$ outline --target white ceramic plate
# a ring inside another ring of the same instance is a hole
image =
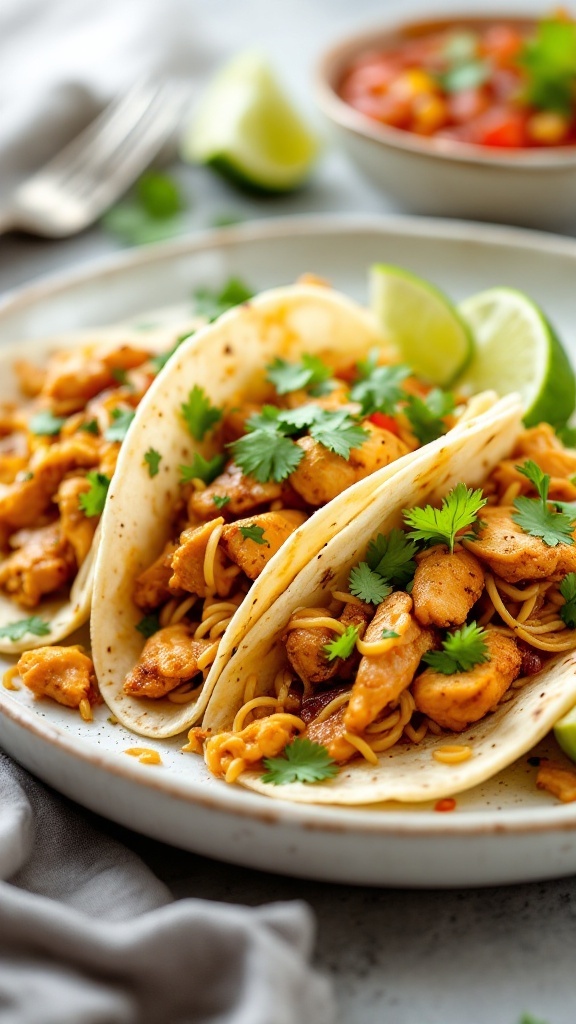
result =
[[[249,793],[209,778],[200,758],[180,752],[181,740],[144,743],[161,751],[162,766],[145,766],[125,754],[126,748],[142,743],[119,725],[110,725],[106,708],[98,708],[94,723],[85,724],[77,713],[33,697],[22,689],[14,693],[0,687],[0,744],[36,775],[83,805],[140,832],[196,852],[252,867],[330,881],[384,885],[453,886],[507,883],[562,876],[576,871],[576,805],[561,805],[535,788],[535,770],[525,758],[485,785],[459,797],[453,813],[437,813],[431,805],[380,805],[354,809],[291,805]],[[574,286],[576,279],[576,241],[517,230],[405,218],[320,218],[268,222],[220,231],[123,255],[76,274],[44,281],[7,298],[0,308],[0,343],[141,316],[145,310],[185,302],[196,285],[219,285],[235,273],[258,289],[289,282],[305,271],[316,272],[359,300],[366,300],[367,268],[374,261],[394,262],[430,278],[457,299],[495,284],[521,288],[542,304],[576,357]],[[548,741],[551,754],[558,757],[553,741]]]

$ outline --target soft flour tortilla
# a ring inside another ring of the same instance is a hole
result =
[[[25,359],[38,366],[44,366],[52,354],[68,349],[96,346],[99,353],[114,350],[122,344],[149,351],[153,354],[170,350],[181,335],[192,331],[200,324],[198,318],[181,318],[178,322],[145,330],[137,330],[131,324],[91,329],[59,336],[28,340],[2,347],[0,359],[0,402],[18,402],[20,393],[13,365],[16,360]],[[50,632],[39,636],[27,633],[19,642],[0,637],[0,654],[18,654],[23,651],[59,642],[71,634],[89,619],[95,558],[100,531],[98,527],[90,552],[80,568],[68,594],[48,598],[32,609],[26,609],[5,594],[0,593],[0,628],[33,615],[39,616],[50,628]],[[9,485],[0,484],[0,496]]]
[[[373,493],[395,475],[400,467],[421,457],[424,448],[412,453],[353,486],[317,512],[289,538],[256,581],[221,639],[218,654],[198,699],[185,705],[129,696],[123,692],[123,680],[138,660],[145,640],[135,628],[144,613],[132,603],[134,579],[160,554],[173,529],[173,512],[180,495],[178,465],[189,462],[197,450],[210,459],[218,449],[214,440],[198,443],[192,439],[178,410],[195,384],[203,388],[216,407],[236,400],[239,394],[249,394],[255,380],[261,380],[264,366],[276,357],[297,361],[306,352],[323,357],[341,367],[363,358],[374,348],[385,349],[386,344],[367,312],[352,301],[325,287],[297,285],[265,292],[252,301],[231,310],[183,345],[143,400],[132,429],[122,449],[103,518],[91,616],[92,652],[101,694],[119,720],[143,736],[166,737],[182,732],[202,716],[215,682],[243,638],[320,549],[337,534],[372,500]],[[493,405],[497,397],[491,393],[475,398],[466,412],[472,419]],[[151,479],[143,457],[151,446],[161,453],[160,473]],[[465,416],[454,431],[466,430],[469,421]]]
[[[403,508],[438,502],[458,481],[480,487],[494,465],[509,454],[521,428],[522,409],[514,395],[500,401],[486,416],[442,439],[443,446],[429,447],[417,463],[404,464],[386,486],[375,492],[372,503],[316,555],[238,648],[221,676],[207,710],[202,726],[215,731],[229,728],[242,703],[246,678],[254,672],[260,681],[255,694],[270,692],[276,672],[287,663],[280,638],[295,608],[321,606],[330,601],[331,590],[346,589],[350,569],[365,557],[368,542],[374,535],[402,525]],[[465,731],[454,736],[453,742],[471,745],[474,757],[458,765],[445,765],[433,759],[433,750],[452,741],[449,735],[428,735],[420,745],[399,745],[380,755],[377,767],[358,759],[343,767],[334,779],[321,784],[271,785],[262,781],[261,773],[243,772],[239,781],[248,788],[278,799],[311,803],[364,804],[391,800],[419,802],[454,794],[478,784],[511,763],[543,737],[576,700],[576,653],[557,655],[507,703]]]

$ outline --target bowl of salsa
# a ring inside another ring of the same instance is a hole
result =
[[[317,78],[317,100],[349,151],[366,173],[403,206],[420,213],[471,217],[558,229],[576,223],[576,23],[562,12],[539,19],[510,16],[455,16],[415,21],[371,31],[333,46],[320,60]]]

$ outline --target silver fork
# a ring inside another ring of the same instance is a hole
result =
[[[63,237],[78,232],[92,223],[133,183],[175,131],[189,97],[182,83],[166,82],[158,85],[149,83],[135,85],[126,94],[109,104],[100,115],[53,159],[19,186],[0,213],[0,233],[16,228],[47,237]]]

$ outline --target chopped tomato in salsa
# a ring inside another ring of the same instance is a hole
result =
[[[387,49],[364,52],[346,71],[340,83],[339,93],[346,102],[368,117],[387,125],[423,136],[442,138],[501,149],[514,149],[576,144],[576,23],[561,13],[529,26],[525,23],[494,23],[479,27],[453,25],[401,39]]]

